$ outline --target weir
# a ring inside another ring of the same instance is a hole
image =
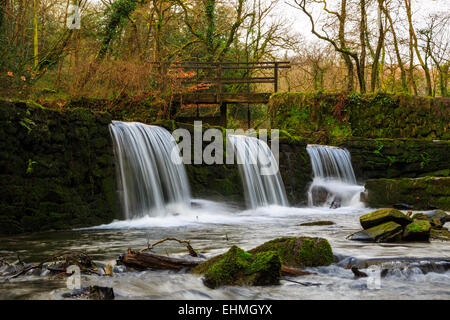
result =
[[[114,121],[110,126],[110,131],[113,138],[119,184],[119,191],[125,219],[130,219],[148,216],[161,216],[166,214],[168,205],[178,205],[189,206],[190,198],[189,184],[184,166],[178,152],[172,152],[174,148],[178,148],[175,140],[169,132],[163,128],[135,122],[126,122]]]
[[[239,135],[230,135],[226,136],[236,152],[236,156],[241,177],[243,181],[245,196],[248,207],[252,209],[272,205],[289,206],[285,191],[284,185],[278,169],[278,164],[271,150],[265,142],[254,137]]]
[[[351,156],[348,150],[332,146],[314,145],[307,145],[307,151],[311,160],[313,170],[314,178],[308,192],[308,206],[327,206],[335,208],[342,206],[361,206],[360,197],[360,193],[365,187],[357,185],[355,176],[351,161]]]

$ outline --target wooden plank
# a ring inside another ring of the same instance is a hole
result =
[[[268,103],[270,97],[270,93],[223,93],[221,96],[221,102],[225,103],[237,103],[264,104]],[[183,104],[216,104],[221,103],[217,99],[216,93],[192,93],[188,94],[185,94],[181,97]],[[175,100],[180,99],[179,95]]]

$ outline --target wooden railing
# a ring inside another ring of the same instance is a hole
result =
[[[187,84],[207,84],[211,87],[215,87],[218,94],[222,94],[224,85],[228,85],[245,84],[248,89],[250,84],[273,84],[273,92],[278,92],[279,74],[279,69],[290,69],[290,61],[276,61],[254,62],[199,62],[191,61],[189,62],[180,62],[168,64],[166,63],[157,63],[159,68],[170,69],[178,69],[195,71],[193,76],[181,79],[181,82]],[[239,70],[243,71],[244,76],[231,76],[226,73],[231,70]],[[260,74],[257,76],[250,76],[255,73]],[[266,75],[268,73],[271,75]]]

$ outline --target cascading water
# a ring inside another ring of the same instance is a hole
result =
[[[307,145],[307,151],[311,160],[313,170],[314,178],[308,192],[308,202],[309,206],[328,206],[335,208],[342,206],[362,206],[360,199],[360,194],[365,187],[357,185],[353,168],[351,162],[351,157],[348,150],[332,146],[312,145]]]
[[[166,214],[169,207],[175,205],[188,206],[190,199],[189,185],[184,166],[178,152],[172,152],[178,149],[176,142],[170,133],[163,128],[135,122],[123,122],[115,121],[109,126],[114,142],[114,149],[118,167],[119,187],[124,214],[126,219],[140,218],[146,216],[160,216]]]
[[[241,176],[243,180],[245,195],[248,207],[253,209],[258,207],[262,207],[272,205],[288,206],[288,202],[285,191],[284,185],[279,172],[277,162],[271,150],[265,142],[254,137],[239,135],[229,135],[228,140],[233,145],[236,155]]]

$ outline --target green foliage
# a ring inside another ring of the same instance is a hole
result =
[[[427,166],[430,161],[432,160],[430,156],[427,152],[423,152],[420,156],[422,161],[420,162],[420,166],[422,169]]]
[[[27,117],[24,117],[20,122],[19,120],[19,124],[24,127],[28,130],[28,133],[29,135],[32,130],[32,127],[36,125],[34,121],[31,119]],[[30,112],[27,108],[26,113],[27,114],[25,115],[30,116]]]
[[[28,166],[26,172],[27,175],[31,175],[29,174],[33,173],[33,169],[34,171],[33,166],[35,164],[37,164],[37,162],[30,159],[28,159]]]
[[[101,47],[97,57],[98,59],[102,59],[107,52],[112,49],[112,43],[120,33],[122,29],[125,25],[131,13],[136,9],[137,1],[135,0],[116,0],[106,9],[105,14],[105,19],[100,36]]]

